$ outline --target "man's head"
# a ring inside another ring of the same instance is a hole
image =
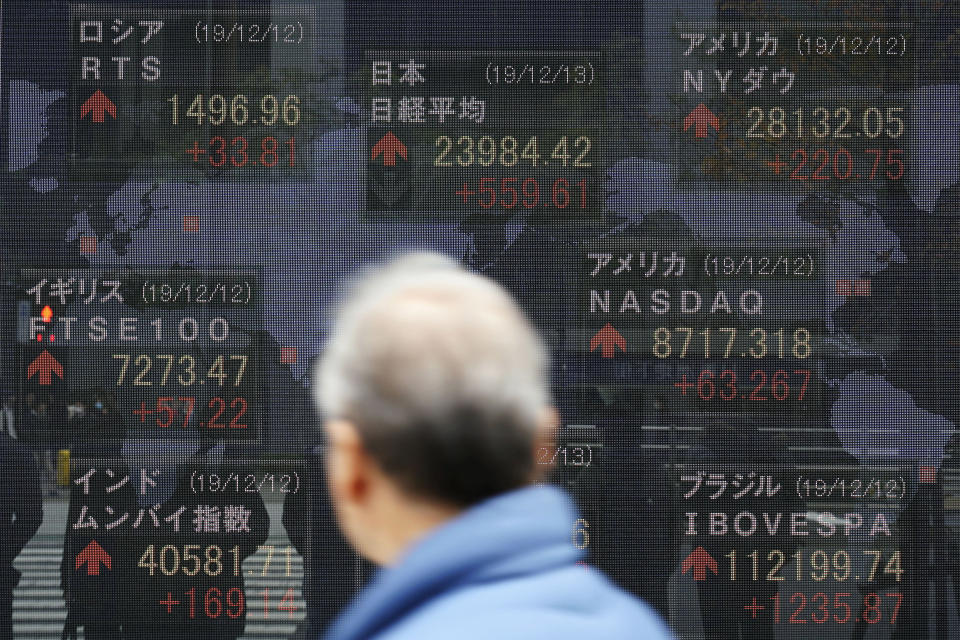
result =
[[[509,295],[495,283],[466,271],[439,254],[408,254],[359,278],[342,305],[317,370],[315,391],[328,439],[329,480],[340,523],[347,537],[362,553],[376,562],[389,563],[408,543],[463,508],[497,494],[526,485],[536,478],[535,447],[551,438],[555,420],[547,388],[548,355],[542,343]]]

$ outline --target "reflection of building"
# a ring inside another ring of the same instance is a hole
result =
[[[931,410],[945,416],[955,424],[960,424],[960,399],[954,391],[960,383],[960,371],[954,366],[960,356],[960,301],[955,290],[960,276],[960,184],[941,191],[926,226],[926,243],[922,262],[928,285],[930,314],[929,321],[933,322],[934,340],[929,337],[924,341],[931,356],[935,373],[927,376],[931,382],[929,391],[933,394]]]
[[[260,387],[264,396],[262,400],[267,408],[264,413],[263,450],[298,455],[318,439],[320,427],[311,395],[309,380],[297,380],[288,365],[281,365],[280,346],[266,331],[258,335],[262,366]],[[307,374],[313,369],[311,365]]]
[[[948,264],[953,269],[960,271],[960,218],[960,185],[955,185],[941,191],[933,211],[929,214],[926,229],[927,243],[926,248],[929,256],[936,261]]]

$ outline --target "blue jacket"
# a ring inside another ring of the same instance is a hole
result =
[[[551,640],[595,638],[605,640],[666,640],[673,637],[653,612],[645,605],[622,592],[597,571],[575,563],[584,555],[570,541],[577,513],[570,499],[556,488],[543,486],[520,489],[486,500],[433,531],[415,545],[392,567],[381,571],[329,631],[328,640],[493,640]]]

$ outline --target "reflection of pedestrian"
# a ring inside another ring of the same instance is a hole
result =
[[[14,439],[18,438],[17,432],[16,415],[16,397],[12,394],[4,394],[2,407],[0,407],[0,432],[5,433]]]
[[[742,558],[755,551],[765,560],[773,549],[779,550],[787,559],[800,545],[786,533],[790,530],[782,525],[773,536],[762,526],[758,526],[752,536],[742,536],[734,531],[733,523],[737,514],[743,512],[754,514],[782,512],[784,521],[790,518],[789,513],[804,510],[803,504],[791,491],[781,490],[772,496],[749,491],[735,499],[733,490],[727,489],[715,497],[716,491],[702,489],[683,502],[684,512],[698,512],[700,522],[694,544],[701,547],[715,560],[719,561],[733,550]],[[778,590],[779,582],[766,580],[739,580],[733,582],[722,573],[697,582],[700,611],[705,640],[727,640],[739,638],[775,638],[772,607],[767,606],[753,615],[743,608],[752,605],[754,599],[761,604],[768,604]],[[757,475],[769,475],[770,465],[777,465],[774,480],[789,487],[790,482],[780,476],[786,457],[785,452],[779,452],[754,425],[720,417],[706,426],[696,444],[688,451],[688,464],[699,472],[707,474],[721,474],[725,478],[735,478],[737,472],[747,476],[751,470]],[[712,535],[705,524],[709,514],[723,514],[728,527],[725,535]]]
[[[109,394],[98,391],[92,396],[92,410],[87,414],[88,422],[88,428],[94,432],[96,438],[121,439],[125,436],[121,417],[117,413],[114,398]]]
[[[137,504],[131,481],[121,484],[121,480],[130,475],[128,468],[119,457],[120,445],[116,427],[109,424],[115,418],[102,413],[98,416],[78,416],[75,411],[71,426],[71,485],[61,565],[61,584],[68,611],[64,629],[65,636],[75,638],[79,628],[83,629],[83,640],[116,640],[121,637],[120,615],[124,605],[120,585],[120,551],[125,533],[125,521],[115,524],[123,515],[132,511]],[[111,558],[111,567],[93,572],[78,556],[88,548],[95,551],[98,546]]]
[[[139,509],[155,511],[159,526],[149,522],[129,532],[125,552],[127,586],[123,605],[124,637],[128,640],[234,640],[243,634],[248,611],[258,607],[256,601],[246,601],[242,563],[266,541],[269,530],[269,516],[259,491],[241,483],[225,484],[215,490],[207,483],[197,486],[191,481],[198,475],[219,474],[223,479],[238,473],[237,466],[223,460],[226,448],[223,443],[202,439],[198,451],[176,468],[172,494],[165,498],[157,493],[167,483],[146,466],[132,469],[138,483],[146,476],[147,493],[139,498]],[[176,569],[170,570],[172,553],[169,549],[175,549],[179,562]],[[160,605],[161,600],[171,602],[169,608]],[[271,595],[266,597],[282,598],[282,593]]]
[[[12,640],[12,615],[13,589],[19,583],[20,573],[13,565],[13,561],[40,526],[42,519],[42,509],[38,471],[31,452],[6,434],[0,433],[0,509],[0,640]]]
[[[509,215],[485,214],[467,216],[459,225],[460,231],[471,236],[471,244],[462,262],[473,270],[482,271],[494,263],[501,254],[507,245],[506,230],[506,225],[510,217]]]
[[[35,451],[40,441],[40,432],[43,427],[39,403],[34,393],[27,393],[24,399],[22,415],[22,423],[21,427],[18,431],[19,440],[33,451]]]
[[[888,587],[901,592],[903,600],[891,639],[896,640],[925,640],[936,637],[936,628],[949,630],[951,624],[947,599],[951,581],[958,609],[960,609],[960,586],[955,532],[945,526],[943,502],[944,498],[942,480],[934,483],[916,483],[917,491],[897,520],[897,528],[900,533],[903,577]],[[879,580],[887,579],[888,575],[880,575]]]
[[[88,422],[87,411],[87,405],[85,401],[82,397],[76,397],[66,408],[66,418],[65,441],[66,446],[72,447],[77,439],[84,437],[84,433]]]
[[[625,394],[608,405],[598,398],[583,408],[594,418],[583,417],[580,421],[595,420],[604,432],[603,462],[599,467],[599,488],[586,494],[589,501],[604,497],[600,517],[605,521],[607,534],[596,538],[592,543],[596,565],[603,570],[621,587],[652,605],[665,619],[670,615],[667,582],[676,564],[676,506],[672,500],[670,469],[666,467],[670,457],[663,449],[650,447],[663,432],[640,427],[644,417],[639,397]]]
[[[304,559],[303,594],[308,614],[297,637],[314,639],[319,636],[369,579],[374,569],[373,565],[359,556],[351,547],[337,526],[324,474],[323,448],[319,446],[309,449],[299,491],[286,494],[283,511],[282,522],[293,545]]]
[[[44,495],[56,495],[56,469],[50,449],[51,436],[53,429],[47,401],[43,399],[30,398],[31,402],[25,419],[26,443],[32,447],[37,464],[41,472],[41,478]]]

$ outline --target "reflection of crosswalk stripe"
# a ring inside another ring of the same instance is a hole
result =
[[[60,588],[60,577],[59,568],[62,552],[59,541],[45,537],[38,537],[29,543],[15,561],[15,567],[22,573],[20,581],[14,592],[13,613],[14,638],[26,640],[57,640],[60,636],[66,616],[66,612]]]
[[[18,640],[59,640],[66,614],[66,610],[60,587],[61,538],[38,536],[27,545],[13,564],[23,574],[14,593],[13,613],[14,637]],[[246,631],[242,638],[249,639],[259,638],[278,640],[291,636],[305,615],[301,589],[303,574],[303,562],[299,555],[292,555],[288,576],[286,561],[275,556],[265,575],[263,573],[263,558],[255,555],[245,561],[242,568],[245,581],[245,601],[247,605]],[[276,609],[281,599],[290,587],[294,588],[296,611],[291,615],[288,611]],[[277,548],[283,548],[290,543],[286,538],[268,540],[266,544],[273,544]],[[265,618],[263,606],[263,589],[269,589],[268,612]]]

